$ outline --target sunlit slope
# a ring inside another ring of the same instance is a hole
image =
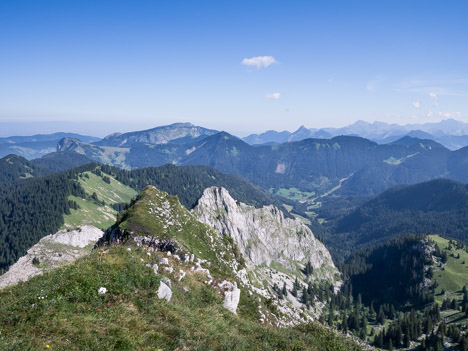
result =
[[[111,205],[118,203],[129,203],[132,198],[137,194],[135,190],[127,186],[116,180],[111,176],[99,171],[99,175],[89,171],[78,175],[78,181],[89,197],[85,199],[70,195],[69,200],[75,201],[79,207],[78,209],[71,209],[71,213],[64,216],[65,223],[63,228],[74,228],[80,225],[90,224],[104,229],[110,226],[115,222],[117,212]]]

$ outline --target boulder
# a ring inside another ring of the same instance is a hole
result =
[[[237,287],[237,283],[232,283],[227,281],[223,281],[219,286],[222,288],[226,289],[224,293],[225,299],[224,297],[224,302],[223,307],[235,314],[237,314],[236,310],[239,303],[240,297],[240,289]]]
[[[172,295],[172,291],[170,287],[163,282],[161,280],[159,288],[157,292],[159,300],[160,299],[164,299],[168,301],[168,303],[171,299]]]

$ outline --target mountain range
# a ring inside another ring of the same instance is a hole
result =
[[[67,133],[59,132],[61,133],[45,134],[39,134],[31,136],[16,136],[0,138],[0,157],[3,157],[9,154],[15,154],[30,159],[38,158],[55,151],[58,141],[66,137],[73,138],[77,138],[85,142],[94,142],[100,140],[100,138],[72,133]]]
[[[252,134],[241,139],[251,145],[273,145],[287,142],[300,141],[308,138],[327,139],[342,135],[359,136],[383,144],[395,141],[405,136],[434,140],[449,149],[454,150],[468,146],[468,128],[466,123],[450,119],[436,123],[414,124],[401,125],[378,122],[371,123],[359,121],[343,128],[307,128],[302,126],[293,132],[270,130],[260,134]],[[94,143],[95,145],[117,147],[126,149],[135,144],[158,144],[177,143],[182,144],[199,140],[219,132],[215,130],[205,128],[186,123],[176,123],[171,125],[153,128],[148,130],[122,133],[113,133],[102,139],[95,137],[70,133],[41,134],[30,136],[16,136],[0,138],[0,158],[11,153],[30,159],[38,158],[54,151],[59,140],[63,138],[70,138],[79,140],[85,143]]]
[[[436,123],[412,124],[402,125],[379,122],[370,123],[363,121],[358,121],[348,126],[340,128],[323,128],[319,129],[313,128],[308,129],[304,126],[299,127],[296,131],[292,132],[286,131],[279,132],[274,130],[270,130],[260,134],[252,134],[242,139],[252,145],[261,144],[282,143],[286,142],[299,141],[308,138],[318,138],[329,139],[337,136],[344,135],[359,136],[376,142],[380,144],[385,144],[407,136],[433,140],[440,143],[449,149],[454,150],[468,146],[468,124],[451,119],[447,119]]]
[[[407,136],[388,144],[380,145],[364,138],[351,136],[340,136],[329,139],[307,139],[270,146],[251,146],[240,139],[225,132],[208,135],[212,131],[203,135],[184,136],[173,142],[154,144],[146,142],[133,143],[127,147],[104,146],[82,142],[76,139],[64,138],[58,143],[57,150],[61,152],[73,152],[81,154],[96,162],[113,165],[126,169],[131,169],[162,165],[168,163],[178,165],[204,165],[214,167],[223,172],[238,174],[258,185],[273,192],[278,193],[297,188],[302,194],[302,200],[310,200],[331,192],[355,195],[368,195],[377,194],[394,185],[403,184],[412,184],[436,178],[445,177],[464,182],[468,180],[466,169],[468,162],[468,148],[451,151],[433,140],[413,138]],[[121,144],[121,136],[107,137],[107,144]],[[171,125],[172,129],[178,130],[179,125]],[[182,138],[186,142],[180,144]]]

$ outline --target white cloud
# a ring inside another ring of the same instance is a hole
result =
[[[421,108],[420,107],[420,101],[415,101],[413,102],[412,103],[413,107],[417,109]]]
[[[265,68],[273,64],[277,64],[279,62],[272,56],[255,56],[257,57],[245,58],[243,59],[241,63],[243,65],[249,67],[255,66],[258,69]]]
[[[438,111],[439,116],[446,118],[459,118],[461,117],[461,113],[457,111],[458,112],[446,112]]]
[[[438,95],[436,93],[432,92],[430,92],[429,95],[432,101],[432,103],[434,106],[438,106]]]
[[[281,95],[279,92],[274,92],[276,93],[272,93],[265,95],[266,100],[267,99],[272,99],[276,100],[280,99]]]

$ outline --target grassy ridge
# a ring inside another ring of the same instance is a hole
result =
[[[358,346],[315,324],[311,324],[289,329],[279,329],[261,324],[240,316],[233,315],[222,307],[222,299],[212,287],[203,283],[204,277],[190,272],[185,263],[172,262],[177,270],[182,269],[187,270],[187,276],[179,282],[172,278],[173,299],[169,302],[158,299],[156,292],[163,275],[156,275],[145,264],[159,263],[159,253],[148,256],[145,251],[134,247],[129,252],[124,246],[98,250],[73,264],[32,279],[27,282],[0,292],[0,350],[44,350],[48,344],[51,350],[183,350],[360,350]],[[104,295],[98,295],[99,287],[106,287],[109,292]],[[250,308],[257,308],[254,303]]]

